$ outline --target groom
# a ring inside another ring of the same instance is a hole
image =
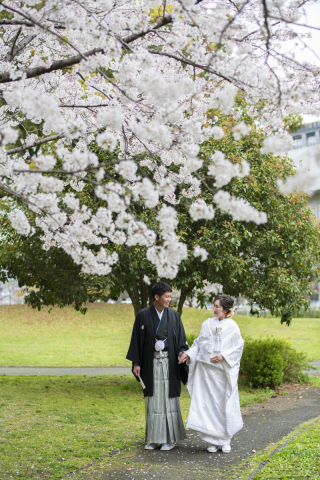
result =
[[[158,282],[152,289],[153,304],[139,312],[134,323],[130,346],[126,358],[133,362],[133,373],[138,380],[139,375],[146,386],[144,390],[146,415],[146,444],[145,449],[152,450],[160,446],[162,450],[171,450],[177,441],[186,438],[185,430],[181,414],[180,402],[181,382],[186,383],[188,376],[188,367],[184,364],[178,365],[178,355],[186,349],[188,345],[180,316],[176,310],[169,308],[172,295],[172,289],[166,282]]]

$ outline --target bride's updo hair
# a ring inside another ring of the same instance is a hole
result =
[[[223,294],[218,296],[214,299],[214,303],[217,300],[219,300],[221,306],[226,313],[229,313],[234,306],[234,300],[228,295]]]

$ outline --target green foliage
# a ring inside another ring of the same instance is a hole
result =
[[[245,343],[243,354],[241,361],[240,374],[244,376],[246,383],[256,388],[274,388],[281,385],[284,382],[298,382],[307,380],[307,375],[303,374],[302,370],[310,366],[305,354],[296,351],[287,341],[271,338],[257,340],[247,339]]]
[[[9,222],[4,215],[1,224],[7,232],[7,236],[2,236],[0,240],[0,281],[5,282],[10,278],[17,278],[21,287],[29,286],[29,293],[26,297],[26,302],[31,306],[39,310],[44,306],[60,306],[73,305],[75,309],[85,313],[86,309],[85,303],[94,301],[100,298],[108,299],[105,279],[98,276],[86,276],[81,273],[81,267],[75,264],[69,255],[59,248],[53,247],[48,251],[43,249],[42,241],[39,235],[29,236],[27,242],[25,237],[18,234],[9,227]],[[1,201],[3,213],[9,209],[5,198]]]
[[[188,343],[188,348],[191,348],[192,345],[194,341],[194,340],[199,336],[191,333],[190,334],[186,334],[186,338]]]
[[[304,126],[303,119],[302,115],[298,114],[299,115],[290,115],[284,119],[285,127],[286,125],[287,129],[290,133],[294,133]]]
[[[7,19],[12,19],[14,16],[15,15],[11,13],[6,10],[1,10],[0,13],[0,20]]]
[[[282,316],[282,322],[290,324],[294,310],[309,306],[309,296],[312,292],[311,278],[318,275],[319,241],[319,227],[307,203],[307,196],[301,192],[295,192],[290,195],[282,195],[277,188],[277,179],[292,175],[295,171],[292,162],[286,156],[260,155],[260,149],[264,136],[263,132],[254,126],[250,118],[243,114],[242,120],[252,125],[252,131],[239,142],[235,142],[232,135],[233,121],[227,117],[220,117],[220,124],[226,133],[220,141],[209,140],[202,145],[201,154],[205,165],[209,163],[212,153],[216,150],[221,150],[233,163],[238,163],[243,159],[248,161],[251,168],[250,175],[243,179],[235,178],[224,188],[231,194],[249,201],[256,209],[265,211],[268,215],[268,223],[263,225],[233,221],[230,215],[217,209],[215,217],[212,221],[191,222],[180,208],[179,227],[183,233],[182,237],[190,246],[201,245],[209,252],[208,260],[202,263],[199,259],[194,259],[191,254],[181,265],[179,274],[176,280],[176,288],[182,288],[194,283],[197,289],[202,287],[204,278],[211,283],[219,283],[223,285],[224,292],[234,296],[242,295],[249,299],[251,304],[256,303],[262,308],[268,308],[274,316]],[[210,204],[216,189],[212,187],[203,188],[203,198]],[[212,116],[220,114],[212,111]]]

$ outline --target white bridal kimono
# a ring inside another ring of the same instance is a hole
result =
[[[244,342],[238,326],[230,317],[220,321],[215,317],[206,320],[202,325],[199,337],[194,342],[191,348],[185,352],[190,358],[191,365],[188,382],[188,390],[191,397],[191,401],[187,424],[187,428],[197,431],[203,440],[214,445],[226,445],[230,444],[232,436],[243,427],[240,406],[238,388],[238,377]],[[211,363],[209,359],[220,353],[225,359],[218,363]]]

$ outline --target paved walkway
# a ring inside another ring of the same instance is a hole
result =
[[[131,375],[132,373],[130,367],[22,367],[0,366],[0,375],[50,375],[54,376],[69,375],[100,375],[104,374],[109,375]],[[311,362],[314,367],[316,367],[316,370],[308,370],[307,373],[316,376],[320,376],[320,360],[315,362]]]
[[[305,389],[297,387],[286,396],[271,398],[265,401],[243,409],[244,428],[232,438],[232,452],[227,455],[220,453],[210,454],[206,452],[207,444],[200,439],[196,433],[189,431],[187,440],[180,442],[176,448],[170,452],[152,451],[145,451],[142,447],[120,458],[109,466],[106,459],[106,467],[102,469],[98,462],[86,471],[82,471],[71,477],[72,480],[179,480],[214,480],[229,479],[228,472],[235,474],[239,462],[255,454],[252,450],[259,451],[264,450],[268,444],[277,442],[287,435],[299,425],[320,415],[320,388]]]

